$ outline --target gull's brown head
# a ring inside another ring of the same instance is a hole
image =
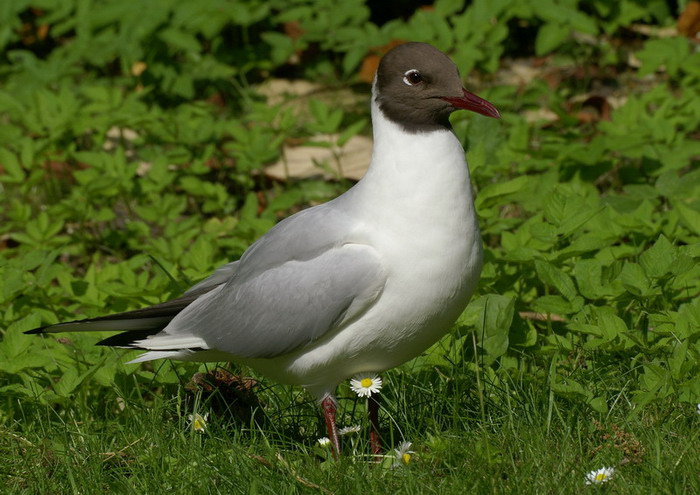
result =
[[[449,128],[449,115],[454,111],[460,109],[469,110],[489,117],[500,118],[498,110],[490,103],[463,88],[458,69],[449,57],[439,50],[425,43],[412,42],[396,46],[383,57],[377,70],[375,98],[378,105],[386,117],[410,132],[427,132],[434,130]]]

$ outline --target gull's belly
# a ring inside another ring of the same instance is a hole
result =
[[[477,239],[465,236],[458,240],[453,238],[444,243],[429,237],[423,238],[433,245],[402,256],[397,252],[383,293],[377,303],[362,319],[339,334],[343,341],[339,349],[347,355],[347,349],[353,349],[353,357],[357,356],[357,365],[365,368],[357,371],[379,371],[396,366],[414,357],[431,345],[447,332],[466,305],[476,285],[481,267],[481,247],[477,232]],[[441,246],[436,252],[435,246]]]
[[[270,360],[258,360],[248,363],[278,381],[304,386],[317,397],[333,391],[328,388],[359,372],[380,372],[398,365],[418,355],[445,334],[465,307],[476,286],[481,268],[481,243],[477,229],[459,239],[452,237],[444,244],[440,238],[421,237],[421,242],[413,246],[383,246],[382,252],[386,253],[388,275],[386,286],[375,304],[361,317],[340,330],[296,352]]]

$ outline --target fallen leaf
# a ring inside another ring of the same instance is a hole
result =
[[[312,137],[305,145],[297,146],[284,145],[281,159],[274,164],[265,168],[265,174],[277,180],[286,180],[290,178],[307,178],[315,176],[322,176],[326,178],[336,178],[340,176],[357,181],[365,174],[371,158],[372,140],[364,136],[355,136],[349,139],[343,147],[338,147],[335,143],[339,137],[331,135],[318,135]],[[327,147],[308,145],[309,141],[319,143],[328,143]],[[320,164],[325,164],[331,170],[320,168]],[[330,170],[338,171],[334,175]]]
[[[696,37],[696,36],[700,30],[700,1],[690,1],[678,18],[677,27],[679,33],[690,38]]]
[[[556,314],[545,314],[537,312],[523,311],[519,312],[519,316],[524,319],[527,319],[541,321],[552,321],[563,322],[567,320],[563,317]]]
[[[550,123],[558,121],[559,117],[556,113],[551,110],[547,108],[542,107],[537,109],[531,110],[526,110],[521,113],[527,123]]]
[[[358,76],[360,80],[369,84],[372,83],[380,61],[383,55],[393,48],[406,42],[402,40],[393,40],[387,44],[380,47],[371,48],[370,53],[363,60]]]
[[[137,77],[141,75],[147,68],[148,67],[146,63],[142,61],[138,61],[133,63],[130,70],[132,75]]]
[[[659,38],[670,38],[678,35],[678,30],[676,26],[671,26],[660,28],[656,26],[644,24],[632,24],[627,27],[628,30],[648,37]]]
[[[293,40],[297,40],[306,32],[300,25],[298,21],[286,21],[283,26],[284,32],[287,36]]]

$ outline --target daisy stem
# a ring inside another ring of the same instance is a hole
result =
[[[382,449],[379,433],[379,420],[378,416],[379,408],[378,394],[373,394],[368,397],[368,413],[370,425],[370,441],[372,452],[375,456],[375,461],[378,462],[382,459],[381,455]]]

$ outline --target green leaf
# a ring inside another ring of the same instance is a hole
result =
[[[676,251],[669,241],[664,235],[660,235],[654,245],[641,254],[639,262],[645,273],[652,278],[660,278],[668,273],[669,269],[676,259]]]
[[[588,399],[591,394],[584,387],[581,383],[569,378],[557,377],[551,384],[551,388],[556,394],[567,398],[576,400],[579,399]]]
[[[535,51],[536,55],[541,56],[550,52],[562,45],[570,36],[571,29],[568,25],[555,22],[550,22],[541,27],[538,32],[535,42]]]
[[[652,284],[643,269],[639,264],[629,262],[624,265],[621,273],[620,274],[620,279],[627,291],[636,296],[645,297],[654,295],[655,293],[652,289]]]
[[[689,41],[686,37],[679,36],[679,37],[660,39],[653,39],[646,42],[643,49],[636,53],[638,59],[642,61],[642,65],[639,71],[639,76],[643,77],[659,69],[663,66],[670,76],[675,77],[684,64],[690,53]]]
[[[509,342],[509,331],[514,313],[514,299],[509,297],[495,294],[489,294],[481,297],[472,303],[472,311],[478,311],[478,318],[476,322],[476,335],[480,346],[485,352],[484,360],[485,364],[490,364],[507,351]]]
[[[569,301],[573,300],[578,294],[574,284],[570,276],[554,265],[546,261],[536,260],[535,262],[535,266],[537,274],[542,281],[551,287],[553,287]]]
[[[337,141],[338,146],[343,146],[353,137],[357,135],[366,127],[367,123],[367,119],[362,119],[346,127],[346,129],[342,132],[340,134]]]
[[[508,181],[490,184],[482,189],[478,194],[475,202],[478,209],[485,208],[492,205],[497,202],[503,202],[508,197],[524,190],[532,183],[532,178],[525,176],[521,176]]]
[[[602,280],[602,263],[594,259],[583,259],[576,262],[574,270],[576,281],[581,294],[589,299],[596,299],[610,295],[609,291],[603,287]]]
[[[568,192],[556,190],[545,199],[544,208],[545,218],[555,225],[559,234],[566,236],[578,231],[584,224],[603,211],[604,207],[599,205],[597,201],[593,204],[593,200],[576,194],[572,194]]]
[[[587,403],[592,409],[599,413],[604,414],[608,413],[608,407],[606,399],[603,397],[597,397],[590,399]]]
[[[2,341],[0,341],[0,349],[2,349],[7,359],[14,359],[30,347],[36,338],[35,336],[24,335],[23,332],[41,326],[41,320],[38,314],[34,313],[27,316],[9,325],[4,332]]]
[[[25,180],[25,174],[16,155],[5,148],[0,148],[0,164],[2,164],[3,173],[0,176],[0,182],[14,183],[19,184]]]
[[[643,405],[668,397],[674,391],[673,380],[669,371],[658,364],[658,362],[644,364],[643,368],[644,370],[639,385],[640,389],[634,393],[634,399],[638,404]]]
[[[696,235],[700,235],[700,211],[689,206],[679,201],[674,201],[672,204],[679,214],[683,225],[691,232]]]
[[[58,383],[53,386],[53,389],[56,394],[61,397],[70,397],[77,387],[78,387],[85,381],[92,377],[104,364],[106,357],[103,357],[99,362],[93,365],[81,374],[76,368],[69,368],[62,376]]]
[[[271,62],[275,65],[280,65],[287,61],[294,52],[294,44],[292,39],[284,34],[272,31],[261,33],[261,38],[272,48],[271,53]]]
[[[201,45],[195,36],[179,29],[170,27],[163,30],[159,33],[159,38],[166,43],[178,49],[185,50],[183,51],[197,52],[201,51]]]
[[[583,298],[579,297],[574,298],[572,301],[568,301],[562,297],[557,295],[547,295],[536,298],[533,302],[532,306],[534,310],[540,313],[554,315],[566,315],[578,312],[583,305]]]
[[[609,307],[600,307],[598,308],[594,308],[594,312],[597,316],[597,323],[603,337],[606,341],[611,341],[620,336],[624,335],[628,330],[627,326],[621,318],[615,314],[613,309]]]

